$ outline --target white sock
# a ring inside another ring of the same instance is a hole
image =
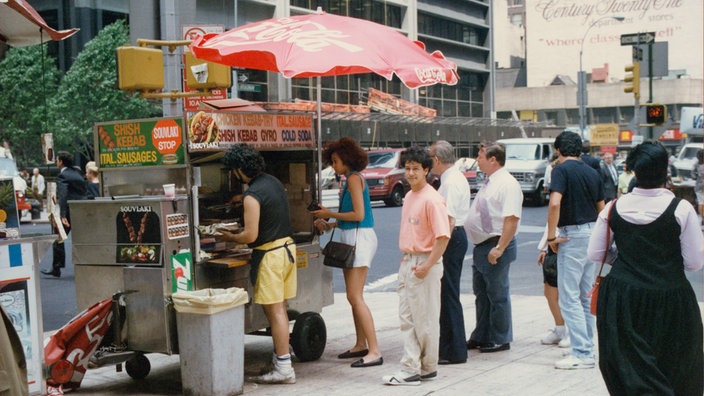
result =
[[[563,325],[559,325],[561,326],[555,326],[555,330],[556,334],[560,336],[561,338],[565,336],[566,334],[566,327]]]
[[[285,354],[287,355],[277,356],[275,354],[274,361],[275,365],[278,369],[282,370],[287,371],[292,369],[291,356],[290,354]]]

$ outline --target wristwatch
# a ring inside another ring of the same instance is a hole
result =
[[[503,249],[498,243],[495,247],[497,250],[502,251],[503,251]]]

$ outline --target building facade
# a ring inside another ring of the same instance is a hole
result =
[[[683,107],[702,107],[702,62],[704,49],[702,24],[703,6],[700,0],[685,0],[658,2],[640,2],[585,0],[581,2],[558,2],[515,0],[504,0],[495,3],[495,34],[504,38],[505,42],[522,43],[521,47],[497,45],[495,51],[497,66],[495,77],[497,82],[496,105],[498,117],[542,121],[561,127],[579,127],[579,110],[577,76],[581,66],[587,77],[586,123],[589,127],[601,124],[618,124],[621,130],[654,138],[663,137],[672,145],[679,145],[687,139],[678,132]],[[663,126],[652,128],[640,126],[646,121],[642,105],[650,101],[667,105],[669,120]],[[653,65],[652,79],[648,70],[647,45],[621,45],[621,35],[654,32],[653,45],[659,47],[652,57]],[[638,55],[647,57],[641,64],[640,99],[625,91],[625,67],[633,63]]]

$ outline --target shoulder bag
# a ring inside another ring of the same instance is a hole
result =
[[[592,288],[589,292],[586,297],[591,297],[590,307],[590,311],[593,315],[597,315],[597,306],[600,284],[605,277],[601,275],[605,263],[610,246],[610,221],[611,211],[615,210],[616,200],[615,200],[607,215],[606,223],[607,227],[606,236],[606,242],[605,249],[601,263],[600,269],[595,280]]]
[[[322,252],[324,256],[324,260],[323,264],[327,266],[339,268],[352,268],[355,260],[356,240],[354,245],[345,244],[345,243],[333,240],[335,230],[333,229],[331,240],[327,243]]]

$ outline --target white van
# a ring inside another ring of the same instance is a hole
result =
[[[505,167],[516,179],[520,183],[525,198],[533,201],[536,205],[541,206],[545,205],[549,199],[544,189],[544,184],[545,170],[554,151],[554,138],[516,138],[498,140],[497,142],[505,145],[506,149],[506,162]]]
[[[698,142],[700,143],[689,143],[684,145],[680,151],[677,158],[672,164],[676,171],[676,174],[671,175],[674,177],[680,177],[684,181],[691,179],[691,171],[696,161],[696,155],[698,151],[704,148],[704,143]]]

